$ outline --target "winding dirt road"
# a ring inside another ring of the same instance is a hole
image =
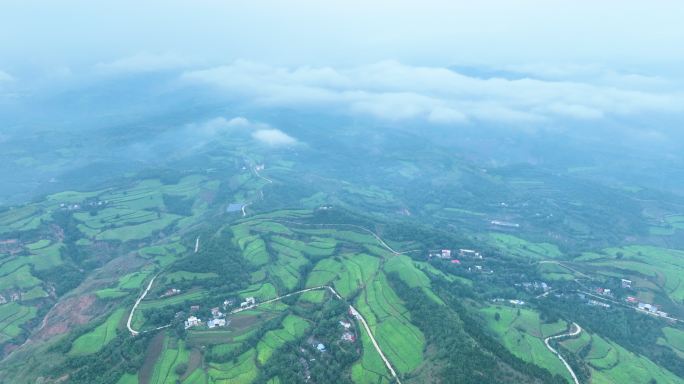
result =
[[[364,317],[351,305],[349,305],[349,310],[362,324],[374,347],[380,356],[389,372],[398,384],[402,384],[400,380],[391,364],[383,352],[372,333]],[[253,309],[257,307],[278,301],[288,297],[316,290],[329,290],[335,298],[345,301],[336,291],[332,286],[318,286],[297,291],[262,302],[247,307],[235,309],[229,313],[234,314],[247,310]]]
[[[146,288],[141,295],[136,301],[134,305],[131,310],[131,311],[127,320],[127,327],[130,333],[134,336],[139,334],[140,332],[133,329],[132,330],[131,324],[133,316],[138,306],[147,294],[152,286],[152,285],[154,281],[158,275],[155,275],[150,281],[147,286]]]
[[[278,297],[248,306],[235,309],[228,314],[234,314],[253,309],[268,304],[279,301],[288,297],[316,290],[328,290],[336,299],[345,301],[332,286],[321,286],[313,287],[289,293]],[[398,384],[402,384],[391,364],[380,347],[370,329],[364,317],[351,305],[349,305],[349,310],[362,324],[374,347],[380,356],[389,372]],[[142,332],[132,329],[131,324],[134,313],[142,299],[146,296],[152,285],[154,280],[158,276],[154,276],[149,283],[146,289],[137,300],[128,318],[127,325],[129,331],[134,337]],[[171,325],[169,324],[144,332],[150,332],[166,328]]]
[[[573,322],[569,332],[568,332],[553,336],[550,336],[544,339],[544,342],[547,348],[559,358],[566,368],[572,377],[575,384],[580,384],[578,379],[572,368],[558,351],[550,345],[550,341],[556,339],[568,337],[573,337],[578,335],[581,333],[582,329],[578,324]]]

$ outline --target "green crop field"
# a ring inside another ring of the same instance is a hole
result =
[[[491,245],[512,256],[515,256],[527,259],[551,259],[560,258],[563,256],[557,246],[549,243],[535,243],[510,235],[498,233],[490,233],[489,237]]]
[[[44,246],[39,248],[35,248],[31,250],[31,255],[28,257],[29,261],[37,271],[46,270],[61,265],[63,262],[61,258],[61,249],[63,245],[60,243],[55,243],[53,244]]]
[[[591,368],[592,383],[605,384],[614,384],[630,382],[639,383],[657,382],[658,383],[678,383],[682,380],[670,372],[658,366],[645,357],[637,355],[612,342],[603,339],[597,335],[591,335],[591,349],[586,359],[588,364]]]
[[[193,290],[195,291],[190,291],[173,296],[159,299],[145,300],[141,301],[138,309],[161,308],[165,306],[173,305],[182,303],[186,301],[201,300],[207,293],[197,290]]]
[[[522,359],[547,369],[552,373],[560,375],[569,379],[569,374],[558,358],[544,346],[543,338],[562,332],[567,329],[567,324],[560,322],[552,324],[545,324],[541,321],[537,312],[528,309],[503,306],[488,306],[479,310],[487,324],[488,328],[494,332],[505,347],[515,355]],[[499,313],[500,319],[496,322],[495,313]]]
[[[19,289],[26,290],[41,284],[40,280],[32,275],[30,266],[24,265],[15,269],[6,268],[6,264],[3,264],[1,273],[3,274],[0,278],[0,291],[4,291],[10,289]]]
[[[289,315],[282,321],[282,328],[267,332],[258,343],[256,348],[257,352],[257,359],[260,364],[264,365],[275,351],[286,343],[302,336],[309,327],[309,323],[305,320],[299,317],[293,315]]]
[[[125,308],[120,308],[113,313],[101,324],[88,333],[82,335],[73,342],[72,347],[69,352],[69,355],[74,356],[91,354],[97,352],[110,342],[116,335],[116,330],[125,313]]]
[[[587,261],[595,272],[609,276],[619,276],[636,280],[646,281],[656,286],[673,300],[680,302],[684,300],[684,251],[675,250],[649,246],[628,246],[630,247],[604,249],[601,254],[596,254]],[[650,287],[646,284],[642,283],[644,289]],[[639,281],[634,286],[639,287]]]
[[[36,316],[36,309],[33,307],[29,307],[23,306],[15,302],[10,302],[12,303],[0,304],[0,342],[6,341],[18,335],[22,332],[21,325],[32,319]]]
[[[129,295],[131,292],[122,291],[116,288],[107,288],[96,291],[95,293],[99,299],[114,299],[123,297]]]
[[[139,384],[138,375],[136,374],[125,373],[117,382],[116,384]]]
[[[164,341],[164,344],[162,352],[154,367],[149,383],[152,384],[156,384],[175,383],[180,378],[174,368],[180,364],[188,362],[189,354],[185,346],[185,342],[182,340],[175,340],[167,336]]]
[[[44,239],[42,239],[30,244],[26,244],[26,248],[32,251],[33,251],[44,248],[50,245],[51,244],[50,240]]]
[[[211,363],[207,371],[210,383],[250,384],[257,376],[256,359],[256,353],[255,349],[251,349],[244,353],[237,358],[236,361],[227,363]]]
[[[12,209],[0,213],[0,233],[22,230],[25,231],[35,229],[40,225],[40,220],[45,217],[45,213],[38,207],[34,205],[25,205],[25,206]]]
[[[383,274],[379,274],[366,288],[357,300],[357,308],[364,316],[378,342],[385,352],[388,358],[395,366],[397,370],[403,373],[407,373],[418,367],[422,361],[422,355],[425,342],[423,334],[410,321],[407,311],[388,283]]]
[[[171,283],[179,281],[188,280],[199,280],[213,278],[218,277],[217,273],[209,272],[204,273],[194,272],[181,271],[178,271],[162,275],[162,277],[167,283]]]
[[[357,384],[389,384],[389,373],[380,356],[375,349],[370,339],[366,333],[362,332],[359,337],[362,344],[362,358],[352,366],[352,380]]]
[[[684,353],[684,331],[675,328],[669,327],[664,327],[663,330],[667,343],[674,348]]]
[[[277,296],[276,288],[270,283],[263,284],[256,284],[251,286],[246,290],[239,293],[242,298],[249,297],[254,297],[258,300],[261,301],[273,298]]]

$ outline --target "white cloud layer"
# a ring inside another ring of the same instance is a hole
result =
[[[252,132],[252,137],[256,140],[267,145],[272,146],[290,146],[296,144],[297,141],[292,137],[277,129],[260,129]]]
[[[186,127],[187,131],[192,135],[199,136],[201,142],[205,142],[218,135],[229,133],[239,133],[248,134],[255,140],[263,144],[274,147],[278,147],[291,146],[299,143],[298,141],[281,130],[274,128],[267,124],[257,122],[253,122],[243,117],[236,117],[229,119],[222,117],[217,117],[199,124],[191,124]]]
[[[245,61],[237,61],[231,64],[202,70],[187,71],[180,78],[186,82],[213,86],[258,105],[270,106],[334,108],[347,113],[365,115],[387,120],[422,120],[437,124],[465,124],[471,122],[501,122],[519,124],[549,123],[559,119],[588,120],[635,116],[651,113],[684,113],[684,95],[681,91],[662,89],[656,86],[657,82],[649,82],[643,87],[644,80],[626,83],[623,87],[580,80],[561,80],[562,72],[546,69],[545,74],[553,74],[557,79],[542,79],[527,77],[516,79],[470,77],[445,68],[407,65],[394,61],[385,61],[373,64],[348,68],[312,67],[283,68]]]

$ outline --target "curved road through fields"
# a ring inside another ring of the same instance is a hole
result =
[[[398,384],[402,384],[394,369],[378,344],[369,327],[364,317],[350,304],[349,307],[350,311],[362,324],[374,347],[380,356],[389,372]],[[235,309],[229,313],[232,314],[238,313],[247,310],[256,308],[260,306],[278,301],[291,296],[300,294],[311,291],[327,289],[331,292],[333,296],[340,300],[344,300],[336,291],[332,286],[326,286],[318,286],[297,291],[262,302],[247,307]]]
[[[146,288],[141,295],[136,301],[133,307],[132,308],[127,321],[127,327],[130,333],[134,336],[139,334],[140,332],[133,329],[132,330],[131,324],[133,316],[138,306],[147,294],[152,286],[152,285],[154,281],[158,275],[155,275],[150,281],[147,286]]]
[[[284,220],[264,219],[270,221],[306,226],[351,227],[361,230],[370,234],[377,240],[379,244],[390,252],[395,255],[401,255],[407,253],[419,251],[420,250],[412,250],[399,252],[386,243],[383,239],[374,232],[362,226],[351,224],[310,224]],[[402,384],[400,380],[391,364],[383,352],[372,333],[364,317],[349,303],[349,310],[362,324],[374,347],[383,361],[387,369],[398,384]],[[234,314],[263,305],[278,301],[291,296],[296,295],[315,290],[328,289],[338,300],[344,300],[335,290],[332,286],[318,286],[297,291],[246,307],[233,310],[229,314]],[[136,310],[140,303],[146,296],[151,288],[158,274],[151,279],[146,288],[137,300],[132,308],[127,321],[127,327],[131,335],[135,336],[141,333],[141,331],[134,330],[131,326],[132,319]],[[155,331],[171,326],[168,324],[145,332]],[[272,184],[272,180],[264,178],[254,168],[254,172],[260,177]],[[199,237],[196,241],[196,253],[199,245]],[[242,207],[243,217],[245,214],[245,206]]]
[[[566,368],[572,377],[575,384],[580,384],[579,380],[571,367],[559,352],[550,345],[550,341],[556,339],[567,337],[573,337],[578,335],[581,333],[582,329],[578,324],[573,322],[569,332],[553,336],[550,336],[544,339],[544,342],[547,348],[559,358]]]
[[[349,307],[350,312],[361,322],[374,347],[380,356],[389,372],[398,384],[402,384],[394,369],[377,342],[368,325],[364,317],[350,304]],[[329,290],[334,297],[340,300],[344,300],[332,286],[321,286],[313,287],[293,292],[268,300],[254,304],[250,306],[238,308],[228,313],[231,314],[236,314],[240,312],[253,309],[263,305],[269,304],[283,299],[292,296],[316,290]],[[154,276],[149,283],[146,289],[137,300],[128,318],[127,325],[130,333],[134,336],[140,334],[140,331],[133,330],[131,326],[132,317],[138,305],[147,294],[154,280],[158,276]],[[158,330],[169,327],[170,324],[156,328],[150,331]]]

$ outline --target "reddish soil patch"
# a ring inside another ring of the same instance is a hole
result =
[[[154,372],[154,366],[161,353],[164,346],[164,332],[159,332],[155,336],[150,343],[146,352],[145,360],[139,372],[139,376],[138,376],[140,384],[148,384],[152,375]]]
[[[74,325],[86,324],[93,316],[87,313],[88,309],[92,306],[96,299],[95,295],[84,295],[71,297],[57,303],[48,313],[44,319],[43,325],[36,335],[37,339],[46,339],[52,336],[68,332]]]

